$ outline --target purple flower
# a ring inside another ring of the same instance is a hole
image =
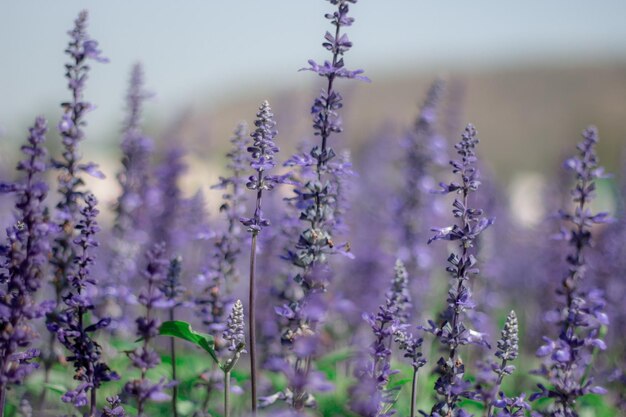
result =
[[[440,151],[437,147],[440,137],[437,133],[437,112],[444,85],[441,80],[435,80],[430,87],[414,126],[404,139],[401,163],[403,177],[404,181],[398,189],[393,209],[395,218],[391,225],[397,234],[397,245],[398,255],[404,262],[409,273],[415,279],[412,287],[420,298],[429,291],[427,284],[429,272],[426,264],[423,260],[425,233],[423,225],[426,220],[432,218],[433,205],[428,184],[433,182],[430,172],[435,165],[436,159]]]
[[[278,177],[266,174],[268,171],[275,167],[276,163],[274,156],[280,149],[275,145],[274,139],[277,134],[275,127],[274,115],[268,102],[264,101],[259,109],[255,123],[256,129],[251,135],[253,142],[247,149],[250,154],[250,166],[256,171],[255,175],[250,176],[246,184],[247,189],[257,192],[256,205],[253,217],[243,217],[240,219],[242,224],[248,227],[248,231],[255,234],[259,233],[262,228],[269,225],[269,220],[263,217],[261,208],[262,194],[264,190],[272,190],[279,181]]]
[[[391,369],[391,343],[395,336],[399,341],[403,350],[418,349],[421,343],[416,340],[409,340],[410,336],[403,332],[406,328],[406,312],[410,305],[410,300],[408,296],[408,282],[407,273],[402,262],[398,260],[395,265],[394,276],[391,282],[389,290],[386,294],[385,304],[380,305],[376,314],[364,314],[363,318],[370,326],[374,335],[374,340],[369,348],[370,361],[359,361],[360,365],[355,371],[355,375],[359,380],[357,386],[363,383],[367,384],[372,380],[376,381],[377,396],[380,400],[377,413],[372,415],[384,416],[393,414],[390,408],[393,404],[393,400],[396,389],[391,389],[387,387],[391,375],[398,372]],[[359,392],[362,388],[352,388],[352,391]],[[417,356],[415,361],[420,361]]]
[[[83,96],[90,69],[88,61],[93,60],[100,62],[107,61],[101,55],[96,42],[90,38],[86,31],[88,15],[86,11],[81,11],[74,23],[74,28],[68,32],[71,41],[65,51],[71,61],[65,65],[65,75],[72,100],[60,104],[64,112],[58,127],[63,146],[63,151],[59,160],[53,159],[52,166],[59,171],[57,190],[61,197],[56,207],[57,211],[59,233],[56,237],[52,246],[53,283],[55,290],[57,304],[61,304],[63,292],[67,289],[70,275],[75,275],[75,256],[76,246],[74,239],[76,233],[75,226],[79,220],[79,200],[84,194],[82,173],[102,178],[94,163],[81,163],[82,155],[78,146],[85,136],[83,129],[86,124],[85,115],[94,107],[84,100]],[[51,355],[45,362],[47,375],[54,359]],[[53,346],[49,346],[49,351],[53,352]]]
[[[144,90],[144,79],[143,70],[141,64],[135,64],[132,69],[126,100],[127,114],[123,129],[120,147],[122,151],[122,169],[116,176],[121,192],[114,206],[115,218],[113,229],[111,269],[113,278],[110,283],[117,288],[126,286],[127,282],[137,271],[136,260],[143,244],[148,240],[147,232],[150,216],[145,211],[149,209],[150,178],[150,161],[153,150],[153,141],[142,132],[141,121],[144,101],[151,95]]]
[[[474,150],[478,142],[475,128],[470,124],[466,128],[459,143],[454,146],[460,159],[450,161],[452,172],[458,176],[460,181],[442,185],[444,192],[460,194],[460,198],[455,198],[452,211],[454,217],[459,219],[458,223],[444,228],[432,229],[438,233],[428,241],[441,240],[459,241],[459,253],[451,253],[448,259],[449,265],[446,269],[452,278],[447,300],[447,309],[443,312],[439,326],[429,320],[430,327],[423,330],[433,333],[449,352],[447,357],[442,357],[437,361],[439,377],[435,384],[435,389],[438,395],[437,401],[431,411],[431,415],[445,415],[464,411],[457,405],[462,397],[471,396],[468,383],[463,380],[465,368],[459,354],[459,349],[462,345],[471,344],[489,346],[485,335],[466,327],[463,321],[466,311],[475,307],[471,297],[470,280],[478,274],[477,261],[472,249],[479,234],[493,223],[493,219],[485,218],[482,210],[471,206],[470,195],[476,191],[480,185],[479,175],[476,166],[477,158]]]
[[[541,368],[535,372],[543,376],[551,383],[552,387],[548,388],[540,384],[539,391],[530,396],[531,401],[540,398],[555,398],[550,410],[556,415],[575,416],[577,412],[575,405],[579,397],[588,393],[602,393],[603,389],[594,385],[593,375],[588,375],[586,370],[590,368],[594,350],[605,350],[606,346],[600,335],[601,327],[609,324],[603,311],[606,304],[600,291],[592,288],[584,288],[583,281],[587,266],[585,255],[592,242],[591,228],[594,224],[605,223],[609,220],[607,213],[592,213],[589,206],[594,197],[595,181],[606,176],[602,168],[598,164],[595,148],[598,141],[598,135],[595,127],[589,127],[583,133],[583,141],[577,146],[578,154],[565,162],[565,168],[575,174],[576,183],[570,194],[575,205],[573,212],[561,211],[560,218],[570,228],[562,234],[573,250],[566,257],[568,269],[557,292],[559,304],[553,315],[557,318],[556,323],[559,328],[558,339],[544,337],[545,344],[537,350],[537,356],[544,358]]]
[[[0,193],[15,193],[15,224],[7,228],[7,242],[0,245],[0,352],[0,406],[4,407],[4,401],[8,385],[21,384],[29,373],[39,366],[31,361],[40,355],[37,349],[21,350],[28,347],[38,335],[30,320],[43,316],[51,307],[49,303],[36,303],[36,294],[40,287],[50,252],[48,238],[51,228],[44,203],[48,188],[42,180],[42,174],[45,170],[46,151],[44,145],[47,128],[45,119],[38,117],[29,132],[27,143],[20,147],[26,158],[18,163],[17,170],[24,172],[24,179],[14,183],[0,183]]]
[[[175,253],[180,250],[186,237],[186,233],[185,223],[181,219],[185,203],[182,197],[182,193],[178,183],[183,173],[187,170],[187,166],[183,160],[184,154],[183,148],[177,147],[172,147],[167,151],[164,159],[158,168],[156,174],[158,185],[159,204],[157,205],[159,210],[155,215],[155,220],[152,232],[152,241],[157,242],[163,242],[168,251]]]
[[[121,404],[121,400],[117,395],[112,397],[107,397],[106,400],[108,405],[103,408],[102,417],[126,417],[126,413]]]
[[[148,400],[157,401],[164,401],[171,398],[162,391],[170,385],[163,379],[156,383],[151,382],[146,375],[147,370],[154,368],[160,363],[160,357],[151,345],[154,337],[158,334],[159,320],[154,317],[157,309],[170,307],[172,303],[168,301],[163,291],[165,286],[168,268],[168,263],[165,257],[165,244],[156,244],[146,254],[147,264],[142,274],[146,284],[141,290],[138,301],[145,309],[145,315],[136,319],[137,329],[136,334],[142,342],[141,346],[127,353],[134,367],[141,370],[141,377],[126,383],[123,391],[136,399],[139,416],[144,416],[145,406]]]
[[[90,298],[86,295],[89,287],[97,285],[90,272],[95,260],[92,250],[98,246],[95,236],[100,230],[96,218],[99,213],[95,196],[88,193],[85,197],[85,204],[80,210],[81,218],[74,228],[81,232],[72,242],[76,246],[74,262],[75,267],[68,276],[69,292],[64,295],[63,300],[66,307],[57,313],[48,314],[48,328],[56,331],[57,339],[69,352],[67,361],[73,363],[75,374],[74,379],[82,382],[74,390],[70,390],[61,398],[65,402],[69,402],[78,407],[89,405],[91,414],[95,413],[96,407],[96,392],[103,382],[116,380],[120,377],[108,367],[101,359],[101,347],[93,338],[93,333],[108,326],[111,320],[106,317],[90,324],[86,320],[87,314],[95,308]]]
[[[234,304],[231,312],[226,322],[226,328],[223,333],[223,337],[228,346],[228,350],[232,352],[239,350],[241,351],[240,346],[245,344],[244,325],[244,320],[243,305],[239,299]]]

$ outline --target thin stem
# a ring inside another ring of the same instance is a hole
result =
[[[503,358],[500,367],[500,373],[498,377],[497,381],[494,387],[494,395],[498,395],[502,382],[504,376],[504,372],[502,372],[505,368],[507,364],[507,360]],[[494,400],[492,397],[489,403],[486,416],[488,417],[492,417],[493,410],[494,406]]]
[[[251,380],[251,396],[252,404],[251,406],[253,415],[256,415],[257,408],[256,373],[256,331],[255,327],[256,323],[256,316],[255,312],[256,306],[255,277],[256,255],[257,236],[259,232],[253,232],[251,242],[250,267],[249,300],[249,325],[249,340],[250,358]]]
[[[171,336],[170,341],[170,350],[172,366],[172,377],[175,382],[177,378],[176,353],[176,347],[175,338]],[[178,417],[177,406],[178,387],[176,384],[173,386],[172,407],[173,417]],[[173,306],[169,311],[169,320],[174,322],[175,318],[175,309]]]
[[[5,413],[6,392],[6,383],[2,383],[1,385],[0,383],[0,417],[4,417]]]
[[[228,372],[224,372],[224,417],[229,417],[230,413],[230,371],[226,371]]]
[[[90,417],[96,417],[97,399],[97,392],[95,387],[92,387],[90,391],[91,396],[90,403]]]
[[[416,396],[417,390],[417,386],[418,370],[417,368],[413,368],[413,374],[411,392],[411,402],[410,413],[410,417],[415,417]]]

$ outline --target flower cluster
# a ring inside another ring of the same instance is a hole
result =
[[[139,416],[144,416],[145,408],[148,401],[164,401],[170,397],[162,391],[168,385],[164,378],[153,384],[146,376],[148,370],[157,366],[160,362],[160,357],[151,345],[153,338],[158,335],[159,320],[156,316],[156,309],[165,308],[171,306],[162,290],[166,278],[168,263],[165,257],[165,244],[156,244],[146,253],[147,265],[142,275],[146,282],[138,298],[139,303],[145,308],[145,315],[136,319],[137,329],[136,334],[143,344],[128,354],[133,366],[141,371],[140,378],[127,382],[123,391],[136,399]]]
[[[431,410],[431,416],[444,416],[463,411],[457,407],[461,397],[467,389],[467,384],[464,380],[465,366],[459,355],[459,347],[468,344],[487,345],[483,335],[466,327],[463,321],[465,311],[475,308],[471,298],[470,279],[478,274],[477,261],[471,250],[479,234],[492,224],[494,220],[483,216],[483,210],[471,207],[469,198],[472,193],[476,192],[480,184],[479,175],[475,165],[477,161],[475,148],[479,141],[475,129],[472,125],[467,125],[460,142],[454,147],[461,159],[450,161],[453,173],[459,176],[460,182],[441,183],[442,192],[460,194],[460,199],[455,197],[452,212],[454,217],[459,219],[459,223],[445,228],[433,229],[436,233],[429,241],[440,240],[458,241],[461,253],[452,253],[448,258],[449,265],[446,269],[452,277],[451,285],[447,299],[447,306],[441,317],[440,324],[436,325],[433,321],[429,321],[430,327],[426,330],[434,334],[442,345],[450,352],[447,358],[443,356],[437,361],[439,377],[434,386],[439,398]]]
[[[81,234],[72,241],[77,248],[74,260],[75,268],[68,278],[70,289],[63,297],[65,308],[58,313],[49,315],[48,320],[48,329],[56,335],[59,341],[70,353],[66,359],[73,364],[75,371],[75,379],[81,382],[77,388],[68,391],[62,398],[64,402],[70,402],[77,407],[83,407],[89,403],[90,415],[94,415],[97,406],[96,399],[97,389],[105,382],[119,379],[118,375],[110,370],[106,363],[101,360],[101,346],[93,339],[93,333],[100,329],[107,327],[110,323],[110,318],[106,317],[100,319],[93,323],[89,324],[87,314],[94,309],[94,304],[88,294],[88,287],[97,285],[92,279],[91,268],[94,263],[93,250],[99,245],[94,236],[100,231],[96,218],[99,212],[96,206],[98,200],[91,194],[87,194],[84,199],[86,204],[80,209],[81,219],[75,227]]]
[[[72,244],[74,224],[77,220],[78,210],[78,199],[83,193],[80,189],[84,182],[80,175],[81,171],[99,178],[104,177],[94,163],[80,163],[81,155],[78,148],[80,143],[84,138],[85,114],[92,110],[92,105],[83,99],[83,95],[90,68],[87,61],[107,62],[106,58],[102,57],[97,41],[90,38],[86,31],[88,14],[83,10],[75,21],[75,26],[69,33],[71,39],[66,52],[72,60],[65,66],[66,70],[65,76],[68,81],[68,87],[71,93],[72,101],[61,103],[64,113],[58,127],[64,149],[61,160],[52,160],[53,167],[60,171],[58,178],[58,191],[61,195],[61,199],[57,205],[62,233],[55,240],[53,247],[53,253],[55,270],[55,286],[57,293],[57,301],[60,301],[61,292],[66,287],[68,275],[71,273],[74,248]]]
[[[393,337],[406,328],[407,310],[410,305],[410,300],[408,296],[408,279],[406,270],[402,262],[398,260],[395,266],[395,272],[389,290],[386,295],[385,303],[380,305],[376,314],[365,314],[364,318],[370,326],[375,337],[369,349],[371,360],[365,365],[357,368],[354,375],[359,379],[376,381],[376,388],[380,401],[376,410],[372,415],[382,417],[389,416],[395,413],[392,409],[393,399],[397,390],[387,388],[390,376],[398,371],[391,370],[391,348]],[[412,350],[416,343],[408,340],[408,336],[401,336],[401,348],[405,350]],[[402,342],[411,343],[411,347]],[[355,407],[360,408],[357,402]]]
[[[234,304],[231,312],[228,317],[226,324],[226,328],[223,333],[223,337],[227,344],[229,351],[233,352],[239,350],[241,345],[245,344],[244,327],[244,320],[243,305],[239,299]]]
[[[434,146],[437,136],[436,128],[437,118],[437,107],[440,101],[444,85],[443,81],[437,79],[430,87],[414,126],[403,142],[404,147],[403,157],[404,181],[399,192],[399,197],[394,211],[398,220],[399,242],[399,253],[406,263],[408,271],[413,274],[425,271],[424,262],[421,262],[423,226],[423,218],[426,214],[429,199],[426,185],[431,181],[430,170],[436,154]]]
[[[18,163],[17,170],[24,173],[24,179],[14,183],[0,183],[0,193],[14,193],[16,197],[15,211],[16,223],[7,228],[7,242],[0,247],[0,404],[4,404],[7,386],[11,384],[20,384],[28,374],[38,366],[33,360],[40,354],[36,349],[21,350],[30,346],[37,334],[30,321],[41,316],[50,308],[49,303],[37,304],[36,295],[44,277],[44,270],[50,251],[50,247],[47,238],[50,232],[50,225],[44,203],[47,195],[48,187],[42,179],[42,174],[46,168],[46,151],[44,145],[47,129],[46,120],[39,116],[29,131],[27,142],[21,148],[26,158]]]
[[[594,127],[589,127],[583,133],[584,140],[578,145],[578,155],[565,161],[565,168],[575,173],[576,183],[570,194],[575,205],[574,212],[560,211],[560,218],[572,228],[568,230],[564,229],[562,235],[573,249],[566,259],[568,265],[568,269],[557,292],[560,304],[551,316],[559,328],[559,335],[557,339],[544,337],[545,344],[537,350],[537,356],[544,358],[544,362],[537,372],[548,380],[552,387],[539,384],[539,391],[531,396],[531,400],[544,397],[556,399],[551,413],[558,416],[571,417],[578,415],[575,406],[577,398],[588,393],[605,393],[604,388],[594,385],[594,379],[587,370],[591,363],[593,350],[605,350],[606,346],[600,335],[601,327],[608,325],[608,319],[604,311],[605,303],[602,292],[596,289],[585,289],[581,282],[585,274],[586,266],[585,252],[592,244],[591,225],[609,222],[608,213],[592,213],[589,206],[594,197],[596,179],[605,177],[603,168],[599,166],[595,150],[599,135]]]
[[[253,217],[241,217],[241,222],[244,226],[248,227],[248,231],[254,234],[258,234],[262,228],[269,225],[269,220],[263,217],[261,208],[262,198],[262,194],[264,190],[271,191],[280,180],[280,177],[266,174],[277,165],[274,156],[280,149],[273,143],[278,131],[275,130],[276,124],[272,111],[268,101],[264,101],[260,107],[255,122],[256,129],[251,135],[253,142],[247,149],[250,154],[250,167],[256,171],[256,174],[249,177],[246,186],[249,190],[256,191],[256,203]]]
[[[214,241],[216,249],[214,271],[229,288],[238,281],[239,277],[236,262],[241,252],[243,236],[240,231],[238,219],[242,216],[246,200],[244,189],[246,181],[243,175],[249,162],[246,151],[249,141],[247,137],[247,127],[245,123],[239,123],[230,141],[232,146],[231,150],[226,155],[229,160],[228,168],[231,175],[227,177],[220,177],[219,182],[211,188],[226,190],[222,195],[223,202],[220,206],[220,212],[224,212],[227,222],[227,229]]]
[[[117,181],[121,189],[120,194],[114,206],[115,220],[113,231],[116,238],[113,242],[112,249],[114,253],[111,266],[117,281],[111,291],[115,297],[121,294],[120,286],[126,288],[127,281],[138,271],[135,262],[143,244],[147,239],[146,233],[148,217],[144,211],[145,205],[149,204],[150,176],[150,161],[153,150],[153,141],[142,132],[141,121],[144,101],[151,95],[144,89],[144,78],[143,69],[140,64],[136,64],[132,69],[126,100],[127,114],[124,125],[120,147],[122,152],[122,169],[117,175]]]
[[[476,393],[477,399],[482,400],[486,407],[487,411],[487,417],[493,417],[494,408],[502,408],[514,416],[518,414],[523,415],[525,409],[529,409],[529,405],[524,400],[524,393],[521,397],[513,398],[509,398],[500,390],[502,382],[505,376],[511,375],[516,366],[509,364],[518,357],[519,353],[518,321],[515,312],[511,311],[506,319],[504,327],[501,333],[501,337],[498,341],[495,356],[500,359],[499,365],[491,361],[485,366],[485,370],[493,374],[493,379],[486,375],[484,386],[479,386]],[[491,382],[491,387],[486,386]]]

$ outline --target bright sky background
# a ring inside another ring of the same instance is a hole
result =
[[[99,107],[88,119],[92,129],[116,130],[122,117],[122,101],[131,64],[139,59],[145,65],[148,85],[159,97],[152,109],[164,119],[175,117],[174,110],[190,100],[208,102],[255,89],[284,88],[312,81],[310,75],[296,72],[310,58],[323,59],[326,55],[320,44],[328,25],[322,14],[331,8],[329,3],[319,0],[239,0],[235,1],[191,0],[117,0],[97,1],[4,0],[0,5],[0,129],[5,135],[23,131],[37,113],[55,109],[58,103],[68,97],[63,76],[64,50],[68,38],[66,34],[80,8],[90,10],[90,32],[111,62],[105,65],[94,64],[86,98]],[[429,1],[409,0],[362,0],[352,9],[357,22],[348,32],[355,45],[346,60],[349,67],[362,67],[374,81],[394,73],[425,70],[447,71],[467,67],[476,69],[534,63],[591,63],[595,60],[626,61],[626,1],[622,0]]]

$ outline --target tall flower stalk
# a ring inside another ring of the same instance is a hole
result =
[[[141,64],[135,64],[132,69],[126,100],[126,118],[123,129],[120,147],[122,151],[122,168],[116,177],[121,192],[113,208],[115,215],[115,220],[113,228],[111,267],[114,279],[109,289],[110,295],[116,298],[127,296],[128,281],[134,277],[137,271],[137,259],[142,247],[147,241],[148,222],[150,218],[145,211],[149,204],[148,197],[150,186],[150,161],[153,150],[153,141],[143,133],[141,123],[144,102],[150,95],[144,88],[144,74]]]
[[[331,136],[343,130],[338,111],[343,105],[343,98],[334,86],[336,80],[342,78],[369,80],[362,75],[363,70],[348,70],[344,64],[343,55],[352,47],[352,43],[342,29],[351,25],[355,20],[349,16],[349,3],[355,4],[357,0],[329,0],[337,9],[333,12],[325,15],[333,27],[333,33],[326,32],[322,46],[331,53],[331,60],[320,64],[313,60],[308,61],[309,67],[304,69],[315,73],[326,80],[326,87],[314,101],[311,110],[315,135],[321,137],[321,143],[313,147],[309,154],[293,156],[290,163],[300,169],[294,205],[300,209],[300,218],[303,224],[294,250],[289,250],[286,258],[299,270],[293,279],[302,288],[302,296],[277,309],[278,313],[289,323],[283,334],[283,340],[290,345],[296,344],[298,337],[309,336],[315,332],[316,322],[321,319],[321,314],[316,318],[306,312],[306,305],[327,289],[328,283],[327,273],[324,269],[328,255],[348,248],[333,241],[333,228],[337,225],[336,214],[340,213],[338,194],[340,186],[335,175],[328,170],[329,163],[336,155],[329,143]],[[300,380],[306,380],[311,370],[311,357],[304,357],[295,361],[293,374]],[[292,406],[299,411],[306,405],[309,395],[297,387],[305,384],[294,384],[290,387],[293,394]]]
[[[64,149],[60,160],[52,160],[52,166],[59,171],[58,180],[58,191],[61,197],[56,207],[58,212],[60,233],[53,242],[51,262],[54,268],[53,282],[57,305],[61,305],[63,292],[68,288],[68,277],[73,273],[75,253],[74,236],[79,213],[78,200],[83,194],[82,187],[85,183],[79,174],[84,173],[101,178],[103,177],[94,163],[81,163],[80,143],[84,138],[85,114],[93,109],[93,105],[83,100],[83,94],[90,69],[87,61],[107,62],[106,58],[102,57],[97,41],[90,38],[86,31],[88,14],[83,10],[77,17],[73,30],[69,31],[70,41],[65,53],[72,59],[65,66],[65,74],[72,99],[61,104],[64,113],[58,127]],[[50,356],[45,362],[45,381],[48,381],[49,371],[54,359],[54,344],[55,338],[52,334],[48,348]]]
[[[175,310],[180,304],[180,298],[184,290],[181,284],[182,262],[182,257],[174,257],[169,264],[166,278],[161,289],[164,294],[169,307],[168,312],[168,319],[172,321],[176,320]],[[176,348],[176,343],[174,338],[170,338],[170,351],[172,375],[172,380],[177,381]],[[172,416],[178,417],[178,409],[177,405],[178,399],[178,388],[176,383],[173,387],[172,404]]]
[[[242,353],[245,353],[244,317],[243,306],[239,299],[234,304],[227,320],[226,327],[223,333],[223,338],[227,344],[227,348],[231,355],[220,367],[224,376],[224,417],[230,417],[230,402],[231,380],[231,372],[238,361]]]
[[[394,395],[398,389],[388,389],[387,386],[391,375],[398,372],[391,369],[392,342],[396,334],[407,327],[408,311],[412,307],[408,290],[408,281],[407,272],[403,263],[398,259],[394,269],[394,276],[386,296],[384,304],[380,305],[376,314],[368,314],[363,316],[370,326],[375,337],[369,349],[371,359],[366,366],[361,366],[356,369],[355,375],[359,380],[374,381],[377,392],[376,396],[379,400],[378,405],[365,415],[373,417],[386,417],[396,413],[392,408],[394,401]],[[354,404],[353,408],[357,410],[362,409],[361,404]]]
[[[454,146],[460,159],[450,161],[452,172],[458,176],[460,182],[441,183],[443,194],[454,193],[461,196],[454,199],[452,212],[458,223],[439,229],[432,229],[437,233],[428,241],[443,240],[458,242],[460,250],[449,255],[448,260],[449,265],[446,269],[452,278],[447,298],[447,306],[438,325],[429,320],[430,328],[425,329],[434,334],[449,354],[440,357],[437,363],[439,376],[435,384],[435,390],[438,396],[436,402],[431,411],[431,416],[449,416],[464,411],[459,408],[458,403],[467,384],[463,379],[465,372],[465,366],[459,352],[460,347],[469,344],[486,344],[484,335],[466,327],[464,321],[467,310],[475,308],[471,298],[470,280],[479,273],[473,248],[478,235],[492,224],[494,220],[484,216],[482,210],[471,206],[470,196],[479,188],[480,182],[476,164],[475,146],[479,143],[474,126],[470,124],[466,128],[459,143]]]
[[[103,382],[120,379],[118,375],[110,370],[105,362],[101,360],[101,346],[93,339],[93,333],[108,326],[111,320],[107,317],[101,318],[95,323],[89,323],[87,314],[94,309],[94,304],[88,294],[88,287],[96,285],[91,272],[94,261],[93,251],[99,244],[94,235],[100,230],[96,218],[99,213],[95,196],[88,194],[84,197],[85,205],[80,209],[81,219],[74,227],[81,232],[73,241],[77,248],[74,260],[76,268],[68,277],[70,288],[63,296],[63,300],[66,307],[56,316],[54,321],[49,321],[48,329],[57,335],[58,341],[71,353],[66,359],[73,364],[75,372],[74,379],[80,381],[77,388],[66,392],[61,399],[65,402],[69,402],[78,407],[89,405],[88,417],[96,417],[97,391]]]
[[[228,168],[231,175],[227,177],[220,177],[218,184],[211,188],[224,190],[222,197],[223,201],[219,211],[224,213],[227,221],[227,229],[219,235],[215,242],[215,250],[214,265],[212,265],[212,273],[218,275],[220,281],[229,289],[239,280],[239,273],[237,266],[237,261],[241,252],[241,246],[244,235],[240,231],[239,220],[245,208],[246,197],[244,192],[246,181],[244,175],[249,158],[246,152],[249,141],[247,134],[247,128],[245,123],[240,123],[237,127],[233,136],[230,140],[232,148],[226,155],[229,160]]]
[[[21,149],[26,158],[17,164],[17,170],[24,173],[25,179],[15,183],[0,183],[0,193],[12,193],[16,195],[16,223],[7,229],[7,242],[0,247],[0,333],[0,416],[4,416],[7,388],[11,385],[22,383],[27,375],[39,365],[30,361],[39,356],[39,351],[35,349],[21,350],[30,345],[37,334],[30,321],[43,315],[50,303],[38,304],[36,300],[36,293],[40,288],[45,268],[50,252],[48,238],[50,227],[44,203],[48,192],[48,187],[40,176],[46,169],[46,150],[44,146],[47,125],[44,118],[38,117],[29,131],[27,142]]]
[[[436,79],[430,87],[413,128],[404,140],[403,164],[404,176],[402,187],[399,191],[400,196],[398,205],[395,210],[399,225],[399,249],[401,256],[404,260],[409,273],[415,280],[425,273],[424,263],[420,261],[420,254],[423,250],[424,243],[421,238],[423,234],[422,222],[429,204],[429,197],[425,185],[431,177],[429,172],[436,157],[436,147],[437,131],[436,133],[438,107],[444,87],[443,81]]]
[[[544,337],[545,344],[538,349],[537,356],[544,358],[544,362],[537,372],[548,380],[552,386],[548,387],[538,383],[539,391],[531,396],[531,400],[539,398],[552,398],[556,401],[546,415],[558,417],[578,417],[576,403],[578,398],[588,393],[601,394],[605,392],[604,388],[594,385],[593,376],[589,373],[594,349],[605,350],[606,346],[600,334],[601,327],[609,324],[604,309],[605,301],[601,292],[596,289],[585,289],[582,284],[587,267],[586,254],[592,243],[591,227],[596,224],[605,223],[610,220],[607,213],[592,213],[589,206],[595,195],[595,183],[597,179],[605,177],[603,168],[599,166],[595,148],[598,141],[598,134],[595,127],[589,127],[583,133],[583,141],[577,146],[578,154],[565,162],[565,168],[573,172],[577,181],[571,192],[574,208],[573,212],[562,210],[559,217],[570,227],[563,230],[562,236],[573,249],[566,258],[568,269],[562,280],[557,292],[560,304],[551,316],[556,317],[556,324],[559,328],[559,335],[557,339]]]
[[[138,413],[138,417],[146,417],[145,410],[148,401],[164,401],[170,398],[162,391],[167,386],[165,378],[156,383],[151,382],[147,376],[147,372],[157,366],[161,362],[160,357],[152,346],[152,339],[158,335],[160,322],[156,316],[157,308],[163,308],[169,305],[162,290],[166,278],[168,263],[165,257],[165,244],[156,244],[146,253],[147,265],[142,275],[145,280],[145,287],[141,290],[138,300],[145,310],[145,315],[136,319],[137,328],[136,335],[141,339],[141,346],[128,353],[132,365],[140,371],[140,378],[127,382],[124,388],[125,392],[136,399]]]
[[[495,354],[500,360],[500,364],[491,367],[496,376],[496,381],[490,393],[483,398],[487,405],[486,410],[486,417],[494,417],[494,408],[504,408],[510,404],[505,403],[507,398],[500,392],[501,385],[505,376],[510,375],[515,370],[515,366],[511,365],[510,362],[516,359],[519,353],[518,322],[515,312],[511,311],[507,317],[500,338],[497,343],[497,349]],[[514,412],[519,411],[523,412],[528,406],[523,400],[518,402],[520,405],[519,410],[506,410],[512,411],[511,416]]]
[[[247,149],[251,158],[250,165],[257,173],[249,177],[246,187],[251,190],[256,192],[256,200],[254,213],[252,217],[242,217],[241,222],[251,234],[251,247],[249,267],[249,345],[250,352],[252,412],[256,414],[257,406],[257,375],[256,352],[256,293],[255,284],[256,256],[257,238],[263,227],[269,226],[269,220],[263,217],[261,205],[262,201],[263,191],[273,189],[280,179],[267,173],[277,165],[274,156],[279,150],[273,141],[277,134],[274,116],[268,102],[264,101],[259,109],[255,123],[256,129],[251,135],[253,142]]]

